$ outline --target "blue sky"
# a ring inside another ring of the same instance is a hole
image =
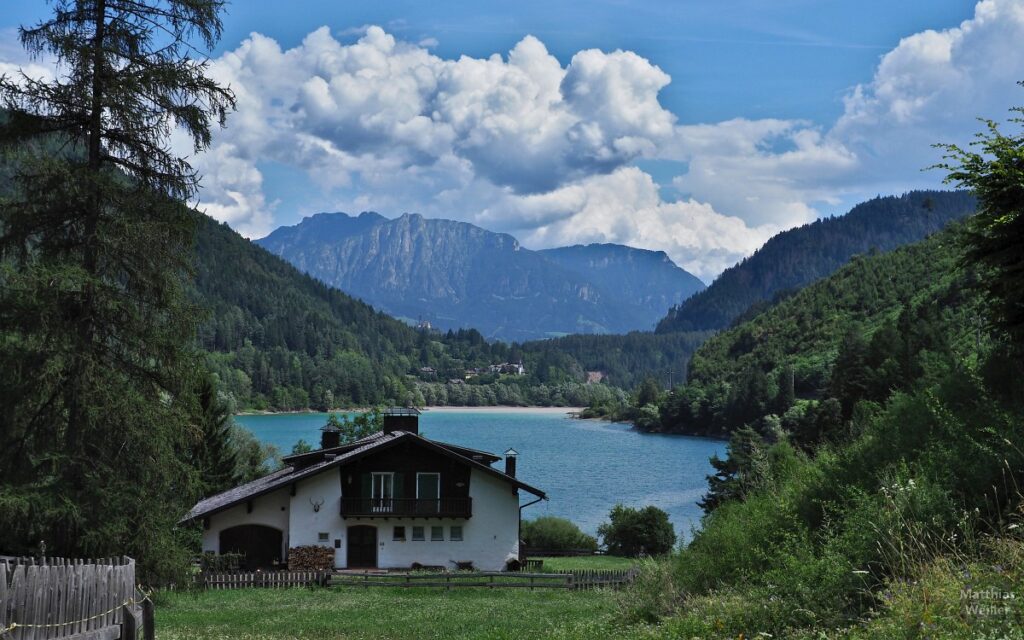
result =
[[[1024,40],[1024,11],[1020,0],[815,2],[801,0],[717,2],[374,2],[296,0],[286,3],[236,1],[229,6],[223,39],[213,55],[215,75],[244,95],[237,115],[197,164],[207,178],[200,206],[253,237],[317,211],[373,209],[391,217],[407,211],[460,219],[519,236],[528,247],[607,240],[668,251],[676,261],[707,279],[784,228],[843,210],[863,197],[937,184],[942,176],[919,171],[936,159],[930,142],[967,139],[979,114],[999,118],[1021,97],[1013,82],[1024,78],[1016,44]],[[46,14],[45,1],[7,0],[0,24],[0,64],[23,64],[12,42],[12,28]]]
[[[293,0],[283,3],[260,0],[234,0],[224,16],[224,35],[216,54],[233,49],[253,31],[272,36],[284,47],[296,46],[311,31],[326,24],[338,33],[370,24],[381,25],[394,35],[416,42],[430,37],[439,41],[433,52],[448,59],[464,55],[479,57],[508,52],[525,34],[537,36],[564,65],[576,51],[590,48],[631,50],[649,59],[671,75],[674,82],[662,93],[662,101],[684,122],[698,123],[740,117],[808,118],[824,124],[842,113],[841,95],[855,84],[869,81],[880,56],[897,45],[901,37],[924,30],[951,27],[972,16],[975,3],[961,0],[890,0],[840,1],[801,0],[718,2],[708,1],[642,2],[616,1],[559,2],[528,0],[517,2],[465,2]],[[46,14],[49,4],[41,0],[6,0],[0,28],[33,22]]]

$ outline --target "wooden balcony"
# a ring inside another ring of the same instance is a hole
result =
[[[468,497],[428,499],[403,499],[342,497],[340,512],[342,518],[356,517],[365,518],[470,518],[472,514],[472,499]]]

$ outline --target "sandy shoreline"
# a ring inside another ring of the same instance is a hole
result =
[[[540,406],[522,407],[500,406],[429,406],[419,408],[423,411],[430,411],[450,413],[525,413],[557,415],[581,412],[585,407],[544,407]],[[243,411],[234,415],[242,416],[277,415],[296,415],[336,413],[361,413],[370,411],[370,408],[355,408],[353,409],[333,409],[327,412],[311,411]]]
[[[438,406],[434,407],[423,407],[421,410],[451,413],[523,413],[546,414],[560,414],[577,413],[583,410],[585,407],[523,407],[489,406],[476,407],[472,406]]]

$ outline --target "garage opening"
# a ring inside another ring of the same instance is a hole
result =
[[[236,526],[222,530],[219,535],[220,553],[239,553],[244,555],[244,559],[241,563],[241,567],[250,571],[261,569],[266,570],[276,568],[282,562],[282,549],[283,535],[282,531],[269,526],[249,524]]]

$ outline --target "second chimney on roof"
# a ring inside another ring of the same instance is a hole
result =
[[[514,449],[510,449],[505,452],[505,474],[514,478],[516,475],[516,465],[518,453]]]
[[[321,428],[321,449],[327,449],[340,446],[340,429],[339,429],[329,423]]]

